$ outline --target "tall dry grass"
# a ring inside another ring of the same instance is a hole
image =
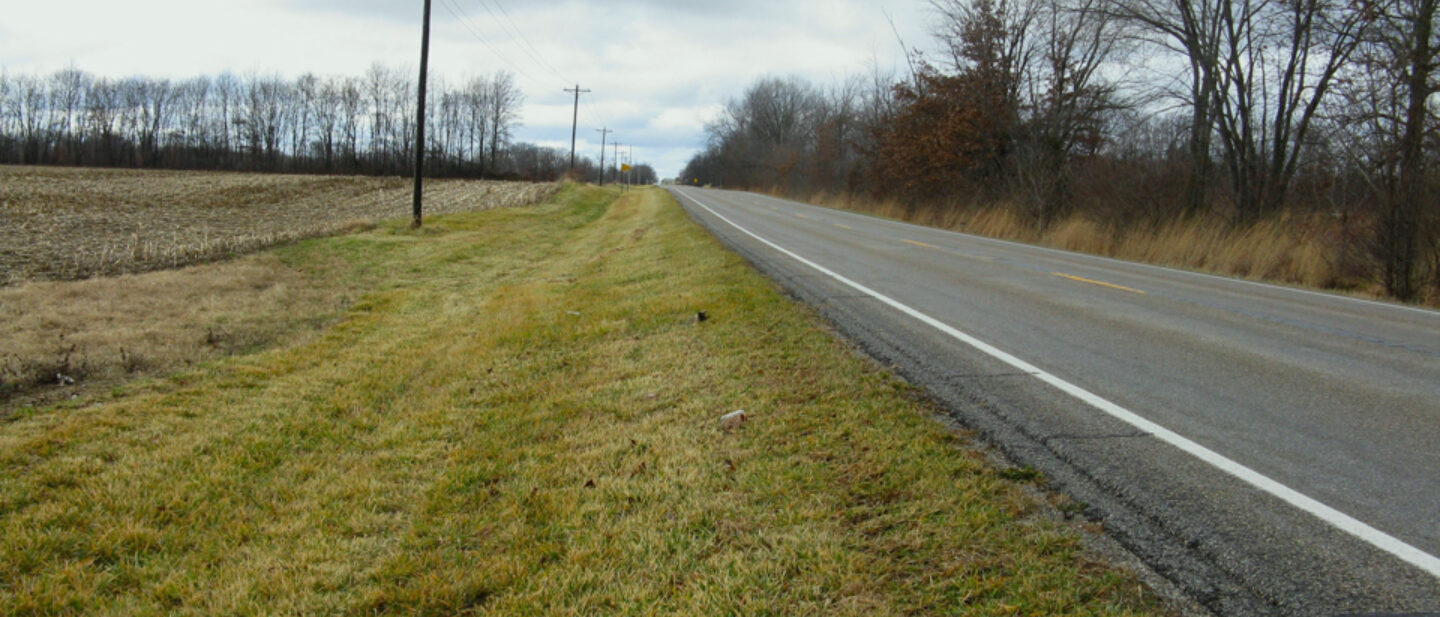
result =
[[[326,323],[343,308],[340,300],[347,297],[337,281],[303,274],[272,255],[257,255],[234,261],[143,274],[65,282],[36,282],[0,289],[0,419],[8,407],[49,402],[66,397],[87,395],[135,377],[167,372],[278,342],[304,329],[301,325]]]
[[[1125,259],[1196,269],[1259,280],[1275,281],[1315,288],[1353,290],[1378,294],[1379,288],[1365,277],[1366,266],[1355,253],[1355,242],[1348,238],[1342,223],[1321,215],[1283,215],[1245,226],[1232,226],[1216,221],[1173,221],[1145,230],[1129,233],[1108,254]]]
[[[1383,291],[1373,275],[1374,267],[1363,254],[1358,224],[1323,214],[1284,213],[1247,225],[1235,225],[1219,218],[1179,218],[1161,222],[1123,227],[1105,224],[1083,214],[1073,214],[1042,231],[1008,205],[973,206],[961,203],[943,207],[905,204],[896,200],[871,200],[822,192],[801,197],[808,203],[966,233],[1139,262],[1203,271],[1224,275],[1375,296],[1381,296]],[[1431,290],[1431,304],[1440,301],[1440,290]]]

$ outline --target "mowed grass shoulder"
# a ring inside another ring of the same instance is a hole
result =
[[[329,332],[296,346],[236,357],[149,383],[100,405],[42,410],[0,425],[0,610],[7,614],[268,614],[1126,615],[1162,612],[1134,580],[1089,560],[1077,532],[1041,514],[1040,498],[989,466],[933,418],[934,411],[898,380],[853,353],[740,259],[726,252],[659,190],[616,193],[571,185],[547,205],[430,219],[419,233],[395,223],[367,233],[303,242],[277,254],[299,268],[322,263],[333,278],[366,281],[368,291]],[[723,430],[716,418],[743,407],[750,420],[738,428]]]

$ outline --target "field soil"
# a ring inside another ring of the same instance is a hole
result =
[[[295,240],[373,226],[378,221],[411,215],[411,183],[401,178],[280,175],[233,173],[0,166],[0,287],[30,280],[66,280],[170,268],[228,257]],[[425,214],[441,214],[536,203],[552,194],[559,185],[493,181],[427,180]]]
[[[1043,491],[1044,480],[1031,470],[999,468],[949,427],[916,391],[836,339],[815,316],[696,226],[665,193],[652,189],[626,193],[570,185],[544,205],[435,217],[421,231],[386,222],[374,230],[289,244],[261,255],[353,297],[319,336],[214,361],[62,405],[28,408],[0,423],[0,615],[920,615],[1157,615],[1166,610],[1136,578],[1096,559],[1080,526],[1065,520],[1084,508]],[[721,416],[742,409],[746,420],[722,422]]]

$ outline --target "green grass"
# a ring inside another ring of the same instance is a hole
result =
[[[431,219],[420,233],[394,223],[363,234],[303,242],[276,253],[288,263],[360,296],[336,326],[303,344],[231,359],[125,389],[112,400],[89,406],[42,410],[0,425],[0,614],[261,614],[1118,615],[1159,614],[1157,602],[1132,579],[1088,559],[1078,532],[1044,516],[1037,496],[996,470],[933,418],[933,410],[902,383],[835,340],[814,317],[703,232],[658,189],[626,194],[570,185],[548,205]],[[743,407],[747,424],[725,432],[717,417]]]

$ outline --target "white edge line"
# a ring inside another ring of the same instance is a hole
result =
[[[1320,502],[1120,406],[906,305],[864,286],[761,237],[720,214],[691,195],[681,191],[682,195],[714,216],[747,235],[789,257],[950,336],[988,355],[1032,376],[1089,405],[1145,432],[1259,489],[1436,577],[1440,579],[1440,559],[1422,550]]]

